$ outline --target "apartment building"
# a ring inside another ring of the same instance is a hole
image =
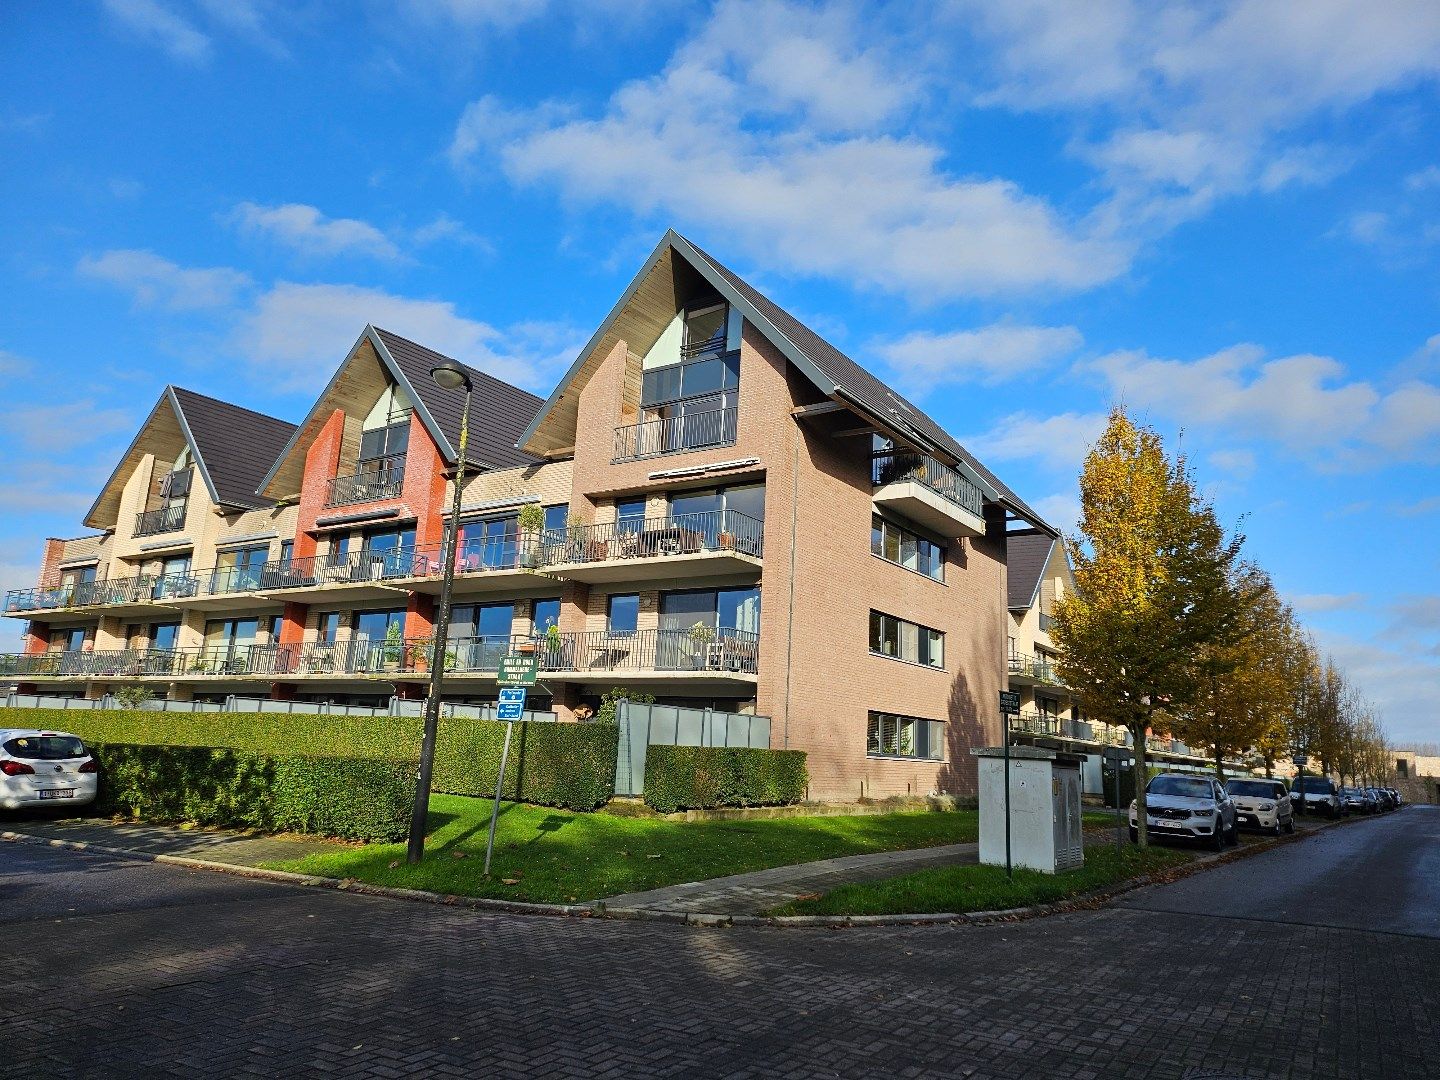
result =
[[[499,657],[516,651],[536,654],[542,675],[531,704],[569,721],[613,685],[655,695],[658,701],[771,716],[772,745],[807,751],[814,799],[974,792],[970,748],[1000,738],[997,690],[1022,685],[1029,709],[1060,714],[1066,697],[1040,667],[1049,644],[1040,618],[1068,571],[1051,527],[923,412],[679,234],[664,237],[550,395],[543,401],[476,370],[444,684],[446,700],[494,701]],[[459,435],[461,394],[438,388],[428,374],[442,355],[376,327],[367,326],[307,415],[296,425],[168,387],[84,520],[91,535],[47,542],[40,587],[9,594],[5,613],[29,621],[24,653],[0,658],[0,670],[26,689],[97,696],[134,684],[166,697],[220,699],[230,694],[372,705],[425,694]],[[1007,580],[1007,551],[1024,566],[1024,581]]]

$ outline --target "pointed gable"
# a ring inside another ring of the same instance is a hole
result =
[[[336,409],[363,418],[391,384],[398,386],[446,461],[455,462],[463,400],[462,394],[440,390],[428,374],[434,365],[453,359],[388,331],[367,325],[313,406],[257,484],[258,492],[268,498],[281,498],[299,491],[303,480],[305,453]],[[510,467],[531,462],[535,457],[516,448],[517,437],[533,417],[541,399],[464,363],[474,387],[469,453],[471,467],[489,469]]]
[[[668,231],[519,440],[520,447],[535,454],[558,454],[567,451],[574,441],[575,409],[579,391],[617,341],[624,340],[634,352],[645,353],[681,306],[679,282],[685,273],[697,274],[738,310],[824,394],[921,449],[955,461],[988,497],[1051,536],[1056,531],[994,474],[924,412],[702,250],[672,230]]]
[[[1050,561],[1051,553],[1057,541],[1046,534],[1036,531],[1018,531],[1007,534],[1007,604],[1012,611],[1027,609],[1033,605],[1038,597],[1040,582]]]
[[[217,506],[245,510],[270,504],[255,494],[254,478],[263,473],[294,428],[290,423],[173,386],[167,385],[83,520],[90,528],[113,529],[117,523],[125,483],[147,454],[171,462],[187,446],[211,501]]]

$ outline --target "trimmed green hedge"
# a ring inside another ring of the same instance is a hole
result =
[[[32,727],[72,731],[88,741],[179,746],[224,747],[277,757],[314,756],[411,761],[418,760],[423,729],[420,718],[328,715],[299,713],[192,713],[128,710],[0,709],[0,726]],[[613,795],[618,733],[616,724],[519,723],[515,725],[503,796],[512,800],[579,811],[595,810]],[[493,794],[506,725],[497,721],[441,716],[432,784],[433,791],[487,797]]]
[[[661,814],[680,810],[791,804],[801,801],[808,781],[804,751],[732,747],[708,747],[651,745],[646,754],[644,801]]]
[[[221,747],[89,742],[89,747],[100,767],[97,808],[103,812],[142,818],[149,821],[180,821],[212,826],[250,828],[268,832],[293,831],[364,841],[398,841],[406,837],[414,795],[415,762],[370,759],[268,755]]]

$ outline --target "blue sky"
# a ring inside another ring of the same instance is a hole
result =
[[[0,354],[7,477],[0,486],[0,586],[32,584],[44,535],[68,536],[167,381],[297,420],[367,320],[546,393],[667,226],[679,229],[918,400],[1060,526],[1073,522],[1077,464],[1117,400],[1185,447],[1207,492],[1400,741],[1440,741],[1440,166],[1440,7],[1427,0],[1135,4],[1127,0],[921,3],[899,6],[526,0],[269,4],[261,0],[108,0],[92,4],[9,3],[3,16],[0,201]]]

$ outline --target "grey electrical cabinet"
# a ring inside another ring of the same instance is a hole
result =
[[[1010,814],[1010,864],[1052,874],[1084,865],[1081,799],[1081,756],[1031,747],[1011,747],[1009,764]],[[974,748],[978,769],[980,826],[979,856],[981,864],[1006,865],[1005,788],[1006,763],[1003,748]]]

